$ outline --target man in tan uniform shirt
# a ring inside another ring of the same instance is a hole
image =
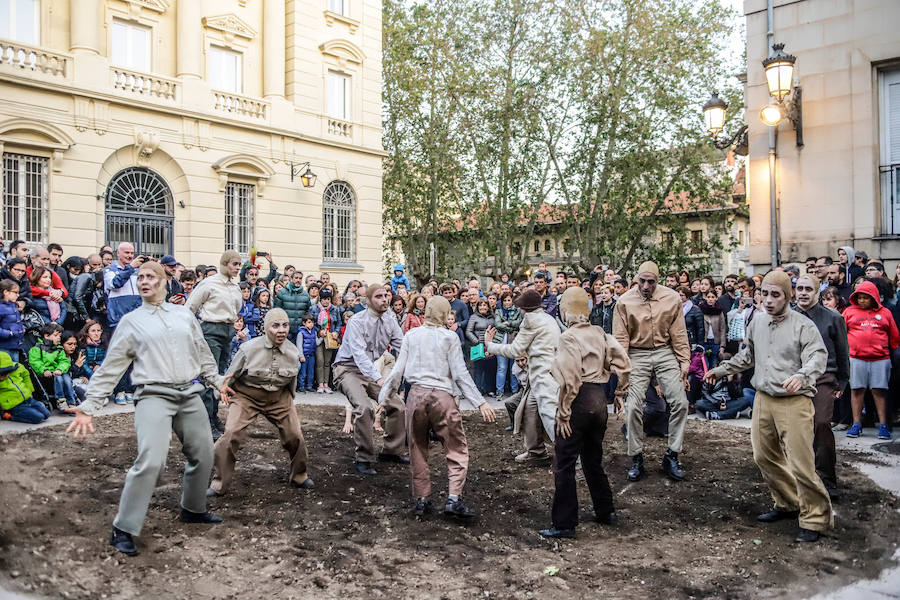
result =
[[[613,318],[613,335],[628,354],[632,364],[632,369],[625,408],[628,433],[628,453],[634,462],[628,473],[628,480],[637,481],[644,475],[643,454],[643,413],[644,399],[651,377],[656,376],[670,409],[668,447],[662,462],[663,472],[675,481],[684,480],[685,474],[678,462],[678,454],[681,450],[688,411],[688,402],[685,392],[690,358],[688,337],[679,293],[658,284],[659,272],[657,264],[647,261],[638,268],[637,285],[622,295],[615,306]]]
[[[267,313],[264,322],[266,335],[257,337],[241,345],[226,373],[220,395],[229,406],[224,435],[215,444],[214,461],[215,476],[207,495],[220,495],[227,492],[233,479],[237,453],[247,436],[247,427],[261,414],[278,429],[282,445],[291,458],[290,481],[292,485],[308,489],[315,486],[307,474],[307,449],[293,401],[299,368],[299,350],[287,337],[289,330],[289,317],[283,309],[275,308]]]

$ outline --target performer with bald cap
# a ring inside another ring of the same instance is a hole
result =
[[[208,347],[203,340],[200,326],[193,314],[185,307],[166,302],[166,273],[158,263],[149,262],[140,266],[137,276],[137,288],[142,300],[141,306],[122,317],[102,364],[90,380],[85,401],[77,407],[75,419],[66,431],[85,437],[94,431],[92,420],[129,366],[133,366],[132,380],[136,387],[134,420],[139,454],[126,477],[110,542],[120,552],[130,555],[139,553],[132,537],[139,535],[159,476],[165,467],[172,431],[179,437],[186,458],[180,520],[191,523],[219,523],[223,519],[207,511],[206,491],[213,464],[213,445],[201,396],[204,386],[196,381],[202,378],[207,384],[221,386],[221,380]]]
[[[217,364],[219,374],[224,374],[230,359],[230,343],[234,335],[233,325],[242,306],[242,298],[239,286],[235,281],[242,264],[240,255],[234,250],[226,250],[220,257],[220,269],[217,274],[207,277],[197,284],[190,295],[186,306],[192,314],[199,314],[203,336]],[[204,394],[204,403],[207,409],[212,435],[216,440],[220,437],[224,428],[218,416],[218,399],[214,392]]]
[[[795,542],[816,542],[820,533],[833,527],[832,509],[828,493],[816,471],[813,447],[816,383],[826,371],[829,355],[815,321],[789,308],[792,289],[790,277],[782,271],[770,271],[764,278],[761,288],[765,313],[753,319],[746,331],[746,345],[738,354],[709,371],[703,379],[708,383],[714,383],[717,379],[755,367],[752,384],[756,391],[751,428],[751,439],[754,459],[773,497],[775,508],[758,516],[757,521],[768,522],[798,518],[800,529]]]
[[[468,448],[461,415],[453,396],[454,383],[464,397],[480,410],[484,422],[495,422],[495,413],[479,392],[465,366],[458,336],[445,327],[450,310],[450,303],[441,296],[433,296],[426,303],[424,325],[410,330],[405,337],[401,351],[379,394],[379,412],[385,407],[392,393],[404,378],[411,386],[407,397],[406,418],[410,455],[411,485],[414,502],[412,513],[420,517],[430,510],[429,496],[431,487],[428,459],[429,433],[430,428],[442,441],[448,467],[449,484],[447,501],[444,507],[444,514],[462,518],[471,518],[475,513],[463,503],[461,496],[468,470]]]
[[[332,371],[335,384],[346,396],[353,408],[353,434],[356,445],[354,468],[360,474],[373,476],[377,473],[372,465],[376,459],[389,462],[408,463],[410,459],[405,456],[406,432],[404,421],[405,406],[397,394],[389,394],[385,408],[384,441],[383,450],[376,455],[375,442],[373,436],[376,402],[386,381],[374,364],[389,347],[399,352],[403,343],[403,334],[396,319],[387,312],[392,295],[382,286],[372,285],[366,291],[368,308],[354,315],[347,324],[342,343],[336,355]]]
[[[264,322],[265,335],[256,337],[242,344],[233,358],[225,375],[220,395],[229,406],[225,432],[216,443],[214,466],[216,474],[210,487],[209,495],[219,495],[227,493],[233,479],[237,453],[247,436],[247,428],[261,414],[278,429],[283,448],[288,452],[291,462],[289,482],[294,486],[309,489],[315,487],[307,472],[307,449],[293,401],[299,368],[300,353],[296,345],[287,339],[290,327],[288,314],[282,309],[274,308],[267,312]]]
[[[687,386],[690,360],[689,344],[680,296],[677,292],[658,284],[659,270],[656,264],[648,261],[639,265],[636,285],[620,296],[614,310],[613,321],[613,335],[629,356],[632,366],[630,386],[620,386],[617,395],[628,391],[625,409],[628,434],[628,455],[632,457],[632,465],[627,473],[629,481],[638,481],[644,474],[643,442],[644,438],[643,415],[645,395],[652,376],[656,376],[670,410],[668,437],[668,447],[662,461],[663,472],[673,480],[680,481],[686,476],[678,460],[678,453],[682,450],[684,431],[688,414],[688,402],[685,392]]]

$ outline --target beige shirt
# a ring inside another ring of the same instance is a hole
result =
[[[627,353],[631,348],[648,349],[659,348],[670,344],[682,368],[686,367],[690,360],[689,344],[680,295],[659,283],[651,298],[646,301],[636,286],[621,295],[615,307],[613,317],[613,335]]]
[[[607,383],[612,372],[619,376],[618,389],[628,388],[631,369],[631,362],[626,352],[613,336],[605,333],[602,329],[585,322],[571,325],[560,337],[559,347],[551,368],[552,375],[559,385],[559,402],[557,412],[557,422],[567,422],[571,415],[571,406],[583,383]]]
[[[277,346],[270,341],[267,335],[263,334],[242,344],[234,356],[225,374],[233,376],[234,380],[248,386],[275,392],[287,387],[293,392],[296,388],[299,366],[300,352],[296,345],[288,340]]]
[[[826,372],[828,354],[818,329],[812,320],[793,310],[788,310],[781,315],[774,317],[764,312],[758,313],[747,328],[744,348],[732,358],[719,364],[713,371],[719,378],[756,367],[751,381],[754,388],[772,396],[790,396],[780,384],[795,374],[801,378],[803,385],[798,394],[813,397],[816,392],[816,380]]]
[[[239,286],[225,274],[219,273],[201,280],[188,297],[187,307],[192,314],[197,314],[198,310],[200,319],[205,322],[226,323],[233,323],[236,319],[242,305],[242,298]]]
[[[103,362],[90,379],[85,400],[78,408],[86,414],[93,415],[102,407],[106,398],[112,393],[128,366],[133,364],[131,378],[133,385],[162,384],[185,385],[202,376],[209,384],[220,387],[222,377],[218,375],[217,366],[205,341],[199,324],[193,313],[183,306],[166,303],[155,305],[144,302],[141,306],[124,316],[117,327]]]

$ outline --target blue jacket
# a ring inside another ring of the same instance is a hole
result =
[[[402,264],[396,264],[393,269],[394,275],[391,280],[391,285],[393,292],[397,293],[397,288],[398,284],[403,283],[408,291],[410,289],[410,285],[408,280],[404,273],[405,270]],[[398,277],[396,274],[396,271],[400,271],[401,273]]]
[[[304,356],[314,355],[316,351],[317,333],[315,326],[312,330],[308,330],[305,326],[301,326],[298,332],[296,343],[297,347],[300,348]]]
[[[117,261],[104,268],[103,273],[104,289],[107,295],[107,317],[110,328],[115,327],[124,315],[141,306],[142,301],[137,288],[137,270],[130,266],[122,267]]]
[[[84,347],[86,359],[84,365],[85,370],[88,374],[89,379],[93,374],[93,372],[97,369],[105,358],[106,354],[106,348],[102,346],[87,345]]]
[[[340,308],[332,304],[328,309],[329,317],[329,331],[337,333],[342,325],[342,320],[341,316],[342,312]],[[314,319],[316,332],[320,331],[319,322],[319,316],[323,308],[321,304],[317,303],[311,307],[310,312]]]
[[[19,312],[17,306],[14,302],[0,301],[0,350],[21,350],[23,346],[24,335],[25,329]]]
[[[242,304],[242,307],[238,314],[239,316],[243,318],[245,326],[249,331],[249,335],[252,339],[257,333],[257,327],[261,317],[259,308],[254,305],[253,301],[249,300],[245,300]]]
[[[35,309],[41,316],[45,323],[49,323],[52,321],[46,299],[42,298],[33,298],[33,304]],[[60,313],[58,318],[54,322],[61,325],[65,321],[67,314],[67,302],[60,302]]]

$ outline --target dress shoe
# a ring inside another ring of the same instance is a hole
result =
[[[681,481],[685,479],[686,474],[682,468],[678,461],[678,454],[670,450],[667,450],[663,457],[662,466],[663,472],[671,479],[677,481]]]
[[[475,514],[469,507],[464,504],[461,498],[454,500],[448,499],[444,509],[444,514],[446,515],[465,519],[474,518]]]
[[[799,516],[799,510],[784,511],[776,508],[757,516],[757,521],[768,523],[784,520],[795,519]]]
[[[359,461],[354,461],[354,469],[359,473],[363,475],[376,475],[377,471],[371,467],[371,463],[367,462]]]
[[[554,527],[549,528],[551,529],[540,530],[539,533],[542,536],[548,538],[557,538],[555,539],[564,538],[573,539],[577,536],[574,529],[558,529]]]
[[[384,453],[379,453],[378,458],[379,462],[389,462],[403,464],[409,464],[410,460],[408,456],[392,454]]]
[[[836,487],[830,487],[826,486],[826,490],[832,503],[837,503],[840,499],[840,490]]]
[[[617,515],[614,511],[604,515],[596,516],[595,521],[601,524],[610,526],[614,526],[618,525],[618,519]]]
[[[307,477],[303,482],[299,483],[291,481],[292,488],[293,487],[304,489],[313,489],[315,486],[314,482],[311,478]]]
[[[804,543],[810,543],[817,542],[819,538],[819,532],[803,528],[800,528],[799,532],[794,541]]]
[[[638,454],[633,457],[633,463],[626,474],[629,481],[635,482],[641,479],[645,473],[643,454]]]
[[[413,506],[410,511],[413,516],[420,517],[431,511],[432,507],[430,501],[424,498],[420,498],[415,501]]]
[[[117,528],[113,527],[109,544],[114,547],[120,552],[129,556],[135,556],[139,553],[133,540],[132,535]]]
[[[201,513],[192,512],[182,508],[180,515],[181,521],[186,523],[215,524],[223,522],[223,519],[217,515],[208,511]]]

